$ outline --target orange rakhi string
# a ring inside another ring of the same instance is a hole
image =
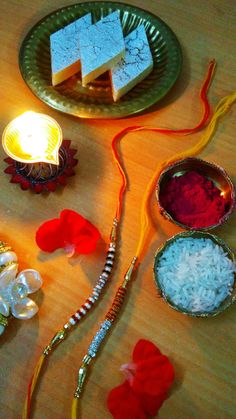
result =
[[[119,154],[117,150],[117,145],[118,143],[124,135],[130,132],[141,131],[151,131],[158,132],[162,134],[179,134],[188,135],[201,129],[207,122],[210,112],[210,106],[207,97],[207,93],[213,74],[215,66],[215,62],[214,60],[210,62],[206,79],[205,79],[200,92],[200,96],[204,109],[204,113],[200,122],[195,127],[186,129],[163,129],[154,127],[136,126],[127,127],[114,136],[112,143],[112,148],[113,156],[121,177],[121,183],[117,205],[116,216],[117,221],[119,222],[121,217],[123,200],[127,185],[127,178],[121,162]],[[144,198],[142,208],[141,231],[140,237],[136,254],[139,257],[143,249],[150,226],[147,205],[148,199],[153,189],[154,181],[154,177],[153,177],[147,188]],[[23,419],[28,419],[30,416],[30,410],[31,402],[35,387],[45,358],[45,354],[42,354],[35,368],[33,376],[29,385],[23,413]],[[120,305],[116,302],[121,302],[121,295],[119,294],[116,301],[109,312],[112,319],[116,317]],[[76,418],[77,400],[73,403],[72,414],[72,419]],[[135,260],[135,266],[137,257]]]
[[[43,354],[42,354],[39,359],[35,367],[33,375],[29,384],[28,387],[27,397],[25,401],[23,412],[22,419],[26,419],[30,417],[30,408],[32,395],[36,384],[38,379],[39,374],[45,359],[45,355]]]
[[[111,146],[112,147],[113,157],[120,173],[122,181],[120,188],[117,209],[116,217],[119,221],[121,216],[123,196],[127,186],[127,178],[121,162],[119,154],[117,150],[117,143],[127,134],[131,132],[144,131],[151,131],[169,135],[188,135],[198,131],[204,127],[209,117],[210,113],[210,107],[209,102],[207,97],[207,93],[211,82],[216,64],[215,59],[209,62],[209,66],[206,77],[203,83],[200,93],[200,98],[203,105],[204,112],[202,117],[200,121],[196,126],[192,128],[182,129],[167,129],[155,127],[141,126],[140,125],[127,127],[122,130],[116,134],[113,138]]]
[[[78,401],[81,397],[86,379],[91,363],[97,356],[103,342],[118,316],[122,307],[128,286],[132,281],[134,272],[144,255],[147,248],[148,238],[151,228],[151,210],[149,206],[151,196],[155,188],[156,182],[163,168],[174,161],[199,154],[211,141],[216,128],[219,121],[236,101],[236,91],[221,100],[217,106],[207,127],[200,140],[193,146],[159,163],[151,179],[148,184],[143,197],[141,209],[140,232],[135,255],[129,265],[122,282],[117,291],[109,310],[95,335],[92,340],[79,368],[77,386],[74,394],[74,398],[72,404],[72,414],[71,419],[77,419],[77,413]],[[119,163],[119,170],[122,169],[120,161]]]

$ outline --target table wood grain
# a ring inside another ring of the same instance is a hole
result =
[[[43,288],[35,298],[40,307],[39,314],[28,322],[13,320],[1,338],[0,357],[0,418],[5,419],[20,418],[28,383],[38,357],[55,332],[81,304],[89,293],[102,268],[105,254],[105,242],[108,238],[114,213],[120,179],[112,161],[110,145],[112,136],[125,126],[141,124],[177,128],[194,126],[201,116],[202,111],[198,97],[200,85],[206,73],[208,62],[214,57],[218,63],[209,96],[214,107],[223,96],[233,92],[236,85],[236,30],[235,25],[236,13],[235,0],[188,1],[162,0],[129,0],[130,4],[144,8],[162,18],[177,35],[183,50],[183,68],[180,78],[173,89],[162,101],[138,116],[113,121],[82,120],[62,114],[48,107],[37,99],[23,82],[18,67],[18,51],[24,37],[32,25],[52,11],[72,2],[64,0],[0,0],[1,75],[0,120],[1,133],[10,120],[27,110],[45,113],[55,118],[62,127],[65,138],[69,138],[77,150],[78,164],[75,177],[69,179],[67,188],[46,196],[23,192],[18,185],[9,183],[9,176],[3,173],[5,166],[3,149],[0,150],[0,168],[1,174],[0,225],[1,239],[10,243],[18,255],[21,269],[32,267],[39,270],[44,280]],[[123,380],[120,365],[130,361],[133,347],[140,338],[152,340],[173,362],[176,373],[175,383],[170,395],[157,416],[161,419],[236,419],[236,378],[235,374],[236,352],[236,308],[232,307],[218,317],[210,319],[197,319],[185,317],[171,309],[157,295],[152,272],[154,254],[160,244],[180,230],[158,214],[156,202],[153,198],[152,207],[156,228],[146,256],[139,270],[120,318],[106,342],[92,369],[81,404],[81,419],[107,419],[111,417],[106,407],[107,392]],[[202,133],[186,138],[174,138],[147,132],[131,134],[121,142],[121,150],[129,178],[129,190],[126,196],[119,246],[119,256],[114,275],[101,302],[58,349],[54,353],[43,372],[33,404],[33,419],[65,419],[70,417],[70,409],[78,368],[92,338],[110,305],[116,289],[135,251],[140,221],[140,204],[146,185],[158,163],[163,159],[196,143]],[[96,225],[101,232],[104,240],[92,256],[80,256],[70,262],[61,250],[49,255],[41,253],[34,242],[36,229],[45,220],[56,217],[64,207],[76,210]],[[235,106],[220,123],[213,141],[200,156],[222,165],[236,182],[235,157]],[[215,232],[236,252],[236,217],[235,212],[228,222]]]

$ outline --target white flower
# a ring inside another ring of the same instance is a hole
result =
[[[38,271],[31,269],[22,270],[17,276],[18,268],[17,263],[13,263],[1,271],[0,276],[0,314],[6,317],[12,314],[15,317],[19,319],[29,319],[37,313],[38,307],[34,301],[27,297],[27,295],[33,293],[42,287],[42,280]],[[0,334],[2,334],[4,330],[4,326],[0,325]]]

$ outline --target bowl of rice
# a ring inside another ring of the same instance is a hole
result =
[[[216,236],[206,232],[200,231],[188,231],[177,234],[165,242],[158,250],[155,256],[154,263],[154,277],[158,290],[159,295],[174,309],[184,314],[194,317],[212,317],[222,312],[236,301],[236,263],[234,254],[224,241]]]
[[[167,166],[161,173],[157,182],[156,195],[159,209],[164,218],[187,230],[210,230],[219,226],[226,222],[232,213],[235,207],[236,195],[235,188],[229,176],[223,168],[213,163],[194,157],[190,157],[175,162]]]

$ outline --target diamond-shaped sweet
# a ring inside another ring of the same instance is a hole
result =
[[[125,54],[125,46],[121,23],[120,20],[118,11],[115,11],[99,21],[95,24],[90,26],[86,31],[81,32],[79,37],[81,61],[82,85],[85,86],[93,80],[116,64]]]
[[[111,70],[111,76],[113,99],[116,101],[140,82],[153,70],[153,60],[148,41],[144,26],[140,25],[125,38],[126,53],[124,58],[121,59],[119,63],[114,66]]]
[[[52,82],[53,86],[57,85],[73,75],[79,71],[81,67],[80,60],[80,51],[79,42],[80,32],[87,29],[92,23],[91,12],[54,33],[50,37],[51,68],[52,70]]]

